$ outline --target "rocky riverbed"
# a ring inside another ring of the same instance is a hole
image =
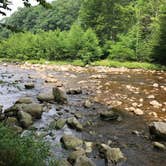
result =
[[[132,166],[166,166],[166,72],[162,71],[150,71],[120,68],[119,69],[104,67],[76,67],[69,65],[62,66],[48,65],[34,65],[26,63],[27,64],[0,64],[0,105],[2,105],[0,116],[1,121],[12,127],[15,131],[23,135],[34,134],[36,138],[41,138],[51,144],[51,153],[59,160],[64,162],[60,165],[84,165],[109,166],[113,165]]]

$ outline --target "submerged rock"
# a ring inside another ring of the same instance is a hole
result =
[[[79,88],[75,89],[71,89],[67,90],[67,94],[75,95],[82,94],[82,90]]]
[[[54,100],[58,103],[63,104],[67,103],[67,98],[65,90],[63,88],[55,87],[53,88],[53,92]]]
[[[166,142],[166,122],[154,122],[150,124],[149,127],[150,132],[155,138],[159,138],[165,140]]]
[[[82,131],[83,129],[82,123],[81,125],[80,123],[77,119],[73,117],[74,118],[70,118],[67,120],[67,124],[70,125],[68,126],[75,129],[79,131]]]
[[[117,120],[119,116],[118,114],[113,111],[104,111],[106,112],[101,112],[100,114],[100,118],[103,120],[107,121],[112,120]]]
[[[107,159],[108,164],[122,162],[120,161],[125,161],[126,159],[123,154],[119,148],[112,148],[105,144],[101,144],[99,147],[99,149],[100,153],[104,156],[103,157]]]
[[[83,141],[80,139],[74,136],[70,135],[64,135],[61,139],[62,144],[63,144],[66,149],[76,149],[77,147],[81,147],[83,145]]]

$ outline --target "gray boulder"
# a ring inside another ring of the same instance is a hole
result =
[[[149,127],[150,133],[156,138],[158,138],[166,141],[166,122],[154,122],[150,124]]]

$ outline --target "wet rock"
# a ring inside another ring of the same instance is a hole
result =
[[[153,87],[158,88],[159,86],[159,84],[155,83],[154,82]]]
[[[90,100],[86,100],[84,104],[85,109],[86,108],[90,108],[92,105],[91,101]]]
[[[83,129],[83,127],[77,119],[73,117],[74,118],[71,118],[67,119],[67,123],[69,126],[70,127],[75,129],[79,131],[82,131]]]
[[[79,149],[79,150],[74,151],[71,153],[70,154],[68,158],[68,161],[72,164],[74,164],[78,157],[79,158],[81,156],[85,156],[85,151],[83,149]]]
[[[83,141],[80,139],[74,136],[70,135],[64,135],[61,139],[62,144],[63,144],[66,149],[76,149],[77,147],[81,147],[83,145]]]
[[[67,92],[67,94],[74,95],[82,94],[82,90],[79,88],[75,89],[69,89]]]
[[[99,148],[101,149],[99,149],[100,153],[104,156],[103,157],[107,159],[108,164],[122,162],[120,161],[125,161],[126,159],[123,154],[119,148],[112,148],[105,144],[101,144]]]
[[[159,150],[163,150],[162,151],[166,150],[166,146],[164,144],[157,142],[153,142],[154,149],[155,148]]]
[[[66,120],[64,119],[58,119],[57,121],[53,121],[50,125],[51,128],[56,129],[62,129],[64,126],[66,122]]]
[[[21,111],[19,111],[17,115],[19,120],[20,125],[24,128],[28,128],[33,122],[32,121],[32,116],[28,113]]]
[[[23,104],[21,108],[21,112],[22,111],[29,113],[34,119],[40,119],[43,111],[43,106],[40,104]]]
[[[154,122],[150,124],[149,127],[150,132],[155,138],[159,138],[165,140],[166,142],[166,122]]]
[[[40,93],[37,97],[37,99],[41,102],[53,102],[54,101],[54,97],[52,92],[48,92],[50,93]]]
[[[26,97],[22,97],[15,102],[17,104],[29,104],[33,102],[32,98]]]
[[[35,87],[34,83],[28,83],[24,85],[26,89],[33,89]]]
[[[67,103],[67,98],[65,90],[63,88],[55,87],[53,88],[53,92],[54,100],[58,103],[63,104]]]
[[[81,156],[78,158],[77,159],[74,165],[75,166],[95,166],[95,163],[90,159],[85,156]]]
[[[106,121],[113,120],[117,120],[119,116],[118,114],[117,114],[113,111],[105,111],[100,113],[100,117],[101,119]]]
[[[3,107],[4,106],[0,105],[0,121],[4,120],[5,119],[5,115],[1,112],[3,111]]]

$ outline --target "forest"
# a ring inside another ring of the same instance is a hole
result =
[[[157,63],[164,65],[166,64],[166,28],[166,1],[164,0],[116,0],[57,0],[52,2],[50,8],[46,8],[40,5],[27,8],[21,8],[9,17],[2,19],[0,29],[0,58],[4,58],[26,60],[38,60],[42,59],[49,60],[63,60],[67,61],[80,60],[85,64],[90,64],[91,62],[98,61],[105,59],[109,61],[116,60],[122,62],[129,61]]]

